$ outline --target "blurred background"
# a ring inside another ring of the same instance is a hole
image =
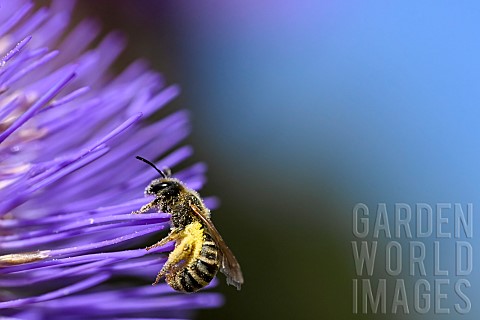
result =
[[[382,315],[352,314],[352,280],[356,278],[352,248],[352,208],[361,201],[374,209],[379,202],[387,203],[389,217],[395,203],[404,202],[414,207],[416,203],[474,203],[474,225],[478,224],[480,136],[480,1],[459,2],[279,0],[205,1],[143,0],[79,1],[79,16],[91,15],[99,19],[105,30],[119,29],[128,36],[129,46],[117,64],[122,66],[142,56],[171,83],[178,83],[183,91],[167,111],[183,108],[190,110],[193,130],[189,141],[196,151],[193,161],[204,161],[209,165],[208,183],[201,193],[220,197],[222,206],[213,213],[215,223],[241,263],[246,281],[241,292],[225,285],[223,276],[218,289],[226,295],[224,308],[201,311],[198,319],[379,319]],[[459,299],[447,299],[443,303],[452,310],[450,315],[438,315],[432,310],[425,315],[418,315],[410,304],[410,314],[391,313],[391,286],[385,319],[453,319],[459,317],[452,307]],[[479,272],[475,269],[468,278],[472,286],[463,290],[472,302],[479,299]],[[462,319],[478,319],[480,309],[475,304]],[[407,297],[412,299],[414,277],[404,277],[409,286]],[[478,265],[477,244],[473,243],[474,265]],[[450,274],[451,285],[446,290],[451,293],[455,278]],[[395,239],[408,247],[408,239]],[[434,248],[428,243],[429,256]],[[380,271],[373,277],[384,278]]]

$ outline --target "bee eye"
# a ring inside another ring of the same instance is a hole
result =
[[[161,181],[163,182],[152,183],[148,188],[148,193],[155,194],[159,192],[164,189],[168,188],[173,185],[172,182],[166,181]]]

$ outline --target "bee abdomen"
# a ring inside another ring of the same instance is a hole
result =
[[[174,275],[173,279],[167,279],[170,285],[176,290],[189,293],[195,292],[209,284],[215,276],[219,269],[220,262],[218,248],[212,240],[204,242],[199,256],[180,271]]]

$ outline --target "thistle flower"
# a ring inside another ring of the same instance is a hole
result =
[[[164,252],[172,249],[171,245],[146,252],[145,246],[160,240],[159,231],[169,228],[169,218],[165,213],[130,214],[151,199],[143,198],[143,189],[155,176],[155,172],[134,158],[137,153],[150,159],[161,158],[156,165],[173,167],[192,154],[191,147],[176,147],[189,132],[186,112],[180,111],[150,125],[144,120],[178,94],[177,86],[166,86],[159,75],[149,70],[144,62],[136,61],[117,76],[112,76],[107,70],[126,43],[118,33],[110,33],[94,48],[90,49],[99,32],[97,24],[89,19],[81,22],[68,33],[64,31],[68,25],[73,3],[63,0],[54,2],[51,7],[34,10],[31,1],[4,1],[0,8],[0,50],[4,55],[0,62],[0,315],[18,319],[73,319],[123,317],[187,318],[197,309],[220,306],[223,297],[215,293],[203,292],[192,295],[178,294],[165,284],[150,286],[165,260]],[[177,177],[194,189],[200,188],[204,181],[205,166],[197,164],[177,173]],[[208,206],[215,206],[213,199],[205,199]]]

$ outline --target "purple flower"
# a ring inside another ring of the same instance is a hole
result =
[[[169,216],[163,213],[131,215],[150,199],[143,197],[144,187],[157,176],[154,170],[135,159],[136,154],[150,159],[161,159],[155,163],[160,167],[173,167],[192,154],[192,148],[178,145],[189,132],[187,114],[181,110],[154,123],[145,119],[179,94],[177,86],[166,86],[161,77],[138,60],[118,75],[109,74],[109,67],[126,44],[118,33],[111,33],[93,47],[99,32],[98,24],[86,19],[66,34],[73,5],[70,1],[55,1],[50,8],[41,8],[34,12],[31,1],[2,1],[0,8],[0,52],[4,52],[0,64],[0,316],[25,319],[73,319],[122,317],[189,318],[195,309],[219,306],[223,302],[220,294],[205,292],[189,295],[178,293],[165,284],[150,286],[165,260],[164,252],[172,249],[171,245],[149,251],[144,249],[165,235],[169,226]],[[174,174],[194,190],[200,188],[204,181],[205,165],[197,164]],[[205,199],[208,206],[215,206],[213,199]]]

